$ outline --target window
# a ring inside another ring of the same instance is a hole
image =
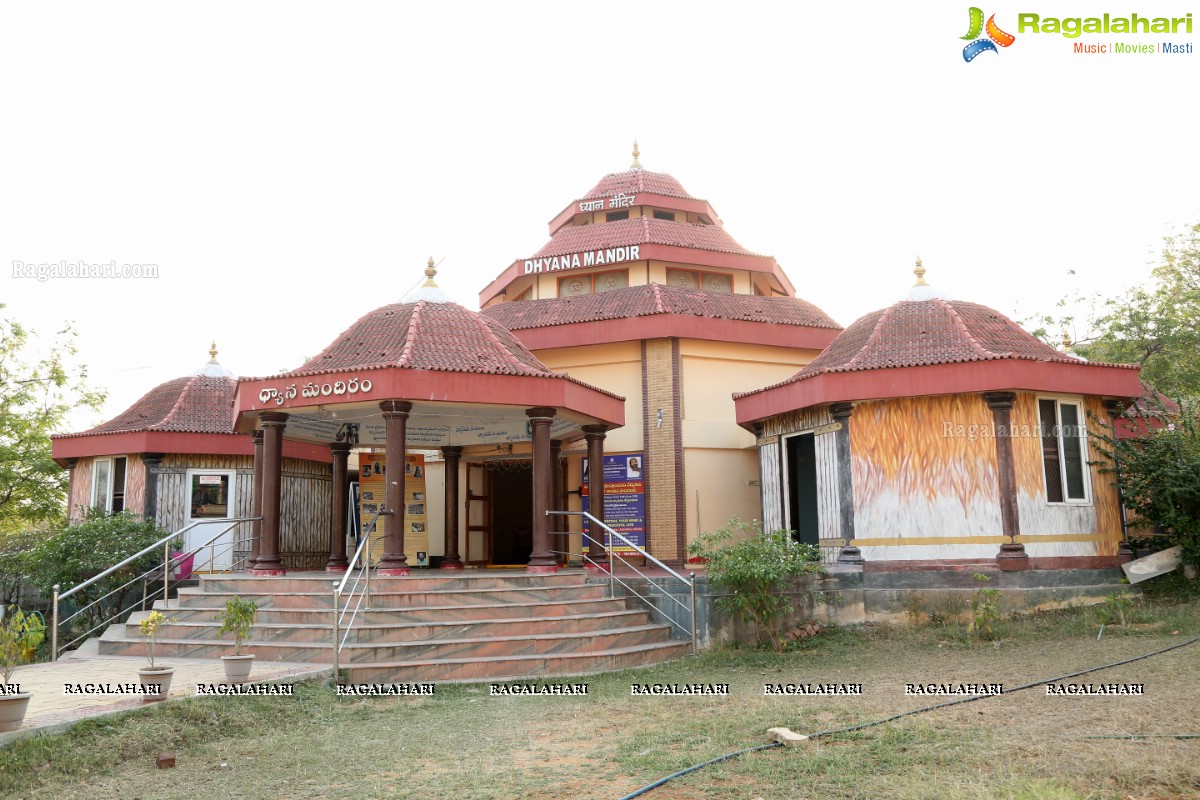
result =
[[[667,269],[667,284],[673,286],[692,289],[701,289],[708,292],[728,294],[732,294],[732,276],[723,274],[696,272],[685,270]]]
[[[230,485],[231,475],[225,472],[217,473],[192,472],[190,476],[191,492],[191,516],[192,520],[211,518],[227,518],[231,516],[229,506]]]
[[[1088,482],[1086,457],[1087,435],[1083,419],[1083,410],[1080,403],[1039,397],[1038,406],[1047,500],[1052,503],[1084,502],[1088,500]]]
[[[624,210],[622,211],[610,212],[606,214],[606,221],[611,222],[629,219],[629,210]]]
[[[628,271],[622,270],[599,273],[594,276],[594,292],[600,293],[628,287]]]
[[[658,210],[654,210],[653,215],[654,219],[670,221],[675,221],[675,212]]]
[[[127,457],[97,458],[93,465],[92,493],[90,507],[101,508],[110,513],[118,513],[124,510],[124,503]]]

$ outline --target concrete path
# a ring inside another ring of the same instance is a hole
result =
[[[14,671],[12,683],[21,685],[19,690],[33,694],[22,728],[16,731],[0,733],[0,748],[18,738],[38,732],[57,732],[82,719],[153,705],[135,697],[68,692],[68,685],[91,684],[125,685],[138,683],[137,669],[147,663],[145,657],[99,656],[93,641],[56,662],[21,666]],[[220,684],[225,682],[223,664],[217,659],[173,658],[156,660],[176,667],[167,702],[196,695],[197,684]],[[289,682],[317,678],[328,678],[333,672],[329,664],[269,662],[255,662],[250,678],[250,682]]]

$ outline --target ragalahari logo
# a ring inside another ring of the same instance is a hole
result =
[[[969,10],[970,26],[967,34],[960,38],[967,40],[973,40],[963,48],[963,57],[966,62],[970,62],[983,52],[998,52],[997,45],[1001,47],[1009,47],[1015,40],[1014,36],[1001,30],[996,24],[994,14],[988,18],[985,26],[983,10],[972,6]],[[986,39],[980,36],[986,31]]]

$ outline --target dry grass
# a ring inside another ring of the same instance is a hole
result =
[[[1008,687],[1138,655],[1200,634],[1196,603],[1165,615],[1167,626],[1109,630],[1100,641],[1086,610],[1012,625],[1000,647],[969,645],[950,629],[832,631],[790,653],[722,652],[650,669],[591,678],[588,698],[491,698],[481,687],[440,687],[434,699],[339,700],[323,687],[307,687],[294,699],[198,700],[157,708],[0,753],[0,794],[16,797],[93,800],[98,797],[147,798],[527,798],[531,800],[616,798],[690,764],[764,742],[766,728],[783,724],[801,733],[840,727],[928,705],[940,698],[905,697],[905,682],[1002,682]],[[817,740],[806,748],[756,752],[679,779],[645,796],[655,799],[732,798],[1167,798],[1200,796],[1200,740],[1089,738],[1100,735],[1200,733],[1194,710],[1200,706],[1200,644],[1076,680],[1146,683],[1145,697],[1054,698],[1037,689],[935,711],[857,732]],[[730,682],[731,698],[631,698],[631,682]],[[763,697],[763,682],[862,682],[864,696],[823,699]],[[154,755],[162,749],[177,753],[178,769],[155,770]]]

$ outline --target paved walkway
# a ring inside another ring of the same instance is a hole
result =
[[[94,640],[91,647],[86,646],[55,662],[21,666],[14,671],[12,682],[20,685],[21,691],[33,693],[22,728],[17,731],[0,733],[0,748],[17,738],[36,732],[55,732],[83,719],[151,705],[137,697],[68,693],[66,685],[99,684],[123,685],[138,682],[137,669],[147,663],[144,657],[97,655]],[[195,695],[197,684],[219,684],[225,682],[224,669],[219,659],[173,658],[157,660],[176,667],[168,701]],[[255,661],[250,682],[286,682],[328,676],[333,668],[329,664],[269,662]]]

